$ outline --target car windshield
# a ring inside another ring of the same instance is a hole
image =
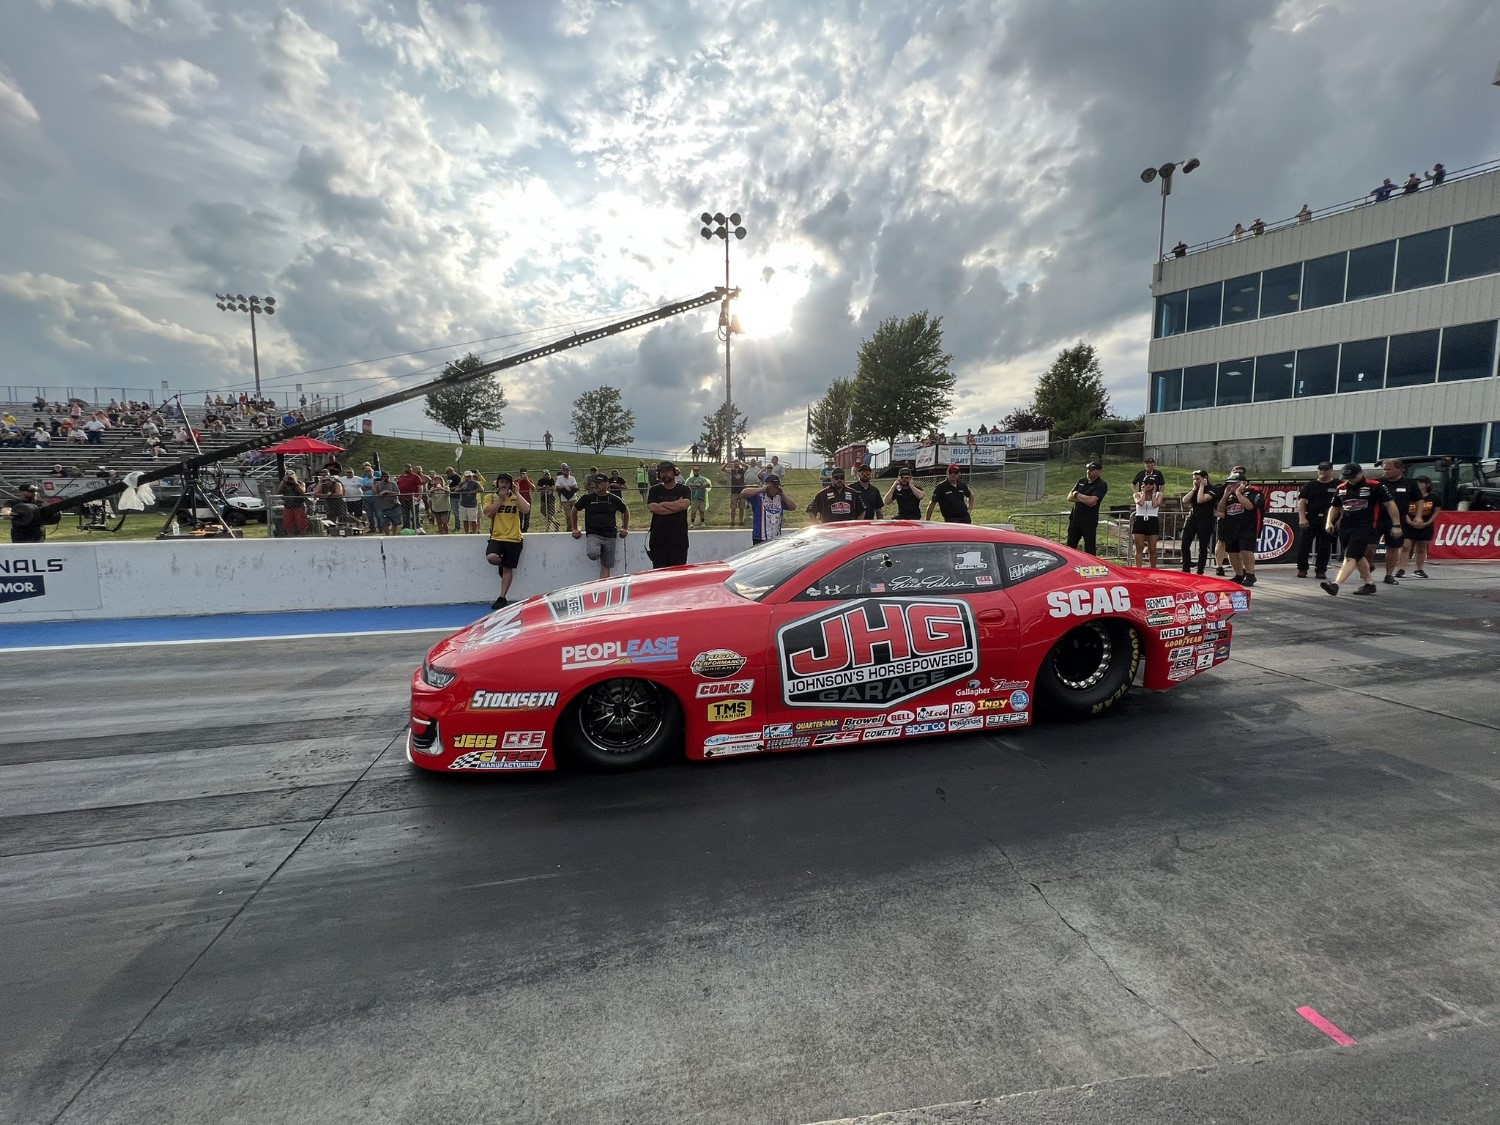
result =
[[[725,560],[734,570],[724,585],[731,591],[750,600],[759,600],[811,563],[838,549],[845,542],[841,538],[820,533],[815,530],[805,530],[796,534],[769,541]]]

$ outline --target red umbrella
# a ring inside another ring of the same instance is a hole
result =
[[[282,455],[296,455],[326,453],[343,453],[342,447],[310,436],[299,436],[266,448],[264,452]]]

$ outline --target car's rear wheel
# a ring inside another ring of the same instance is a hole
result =
[[[658,759],[681,740],[682,722],[681,711],[674,696],[656,684],[640,679],[621,678],[604,681],[587,689],[568,707],[558,725],[557,748],[571,761],[594,769],[619,771],[643,767]]]
[[[1141,647],[1139,635],[1125,622],[1109,619],[1088,622],[1069,631],[1050,649],[1039,670],[1036,685],[1038,701],[1044,715],[1067,720],[1081,720],[1102,714],[1123,697],[1136,676],[1140,664]]]

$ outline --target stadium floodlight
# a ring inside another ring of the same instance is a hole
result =
[[[1157,263],[1157,273],[1164,256],[1164,243],[1166,200],[1171,193],[1174,175],[1180,171],[1186,176],[1201,167],[1201,161],[1196,157],[1180,162],[1168,162],[1156,167],[1148,167],[1139,174],[1141,182],[1148,185],[1160,179],[1161,206]]]
[[[215,293],[216,306],[220,311],[249,313],[252,341],[252,355],[254,371],[255,394],[258,401],[261,397],[262,392],[258,358],[258,343],[255,322],[256,314],[271,316],[276,312],[276,298],[268,296],[264,298],[253,294],[249,296],[238,294],[232,295]]]
[[[740,212],[733,212],[727,216],[722,212],[704,213],[700,217],[702,224],[700,234],[706,241],[718,236],[724,242],[725,260],[725,296],[721,306],[717,336],[725,345],[725,392],[722,440],[725,446],[721,451],[727,461],[730,452],[733,424],[731,365],[732,335],[743,331],[737,317],[730,314],[730,259],[729,250],[731,234],[735,240],[743,240],[747,233]]]

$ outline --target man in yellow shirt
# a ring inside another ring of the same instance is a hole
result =
[[[496,492],[486,497],[483,507],[484,515],[492,521],[486,548],[486,560],[500,569],[501,581],[500,595],[492,604],[492,609],[499,609],[507,605],[507,597],[522,550],[521,515],[530,513],[531,503],[516,491],[510,474],[502,472],[496,476]]]

